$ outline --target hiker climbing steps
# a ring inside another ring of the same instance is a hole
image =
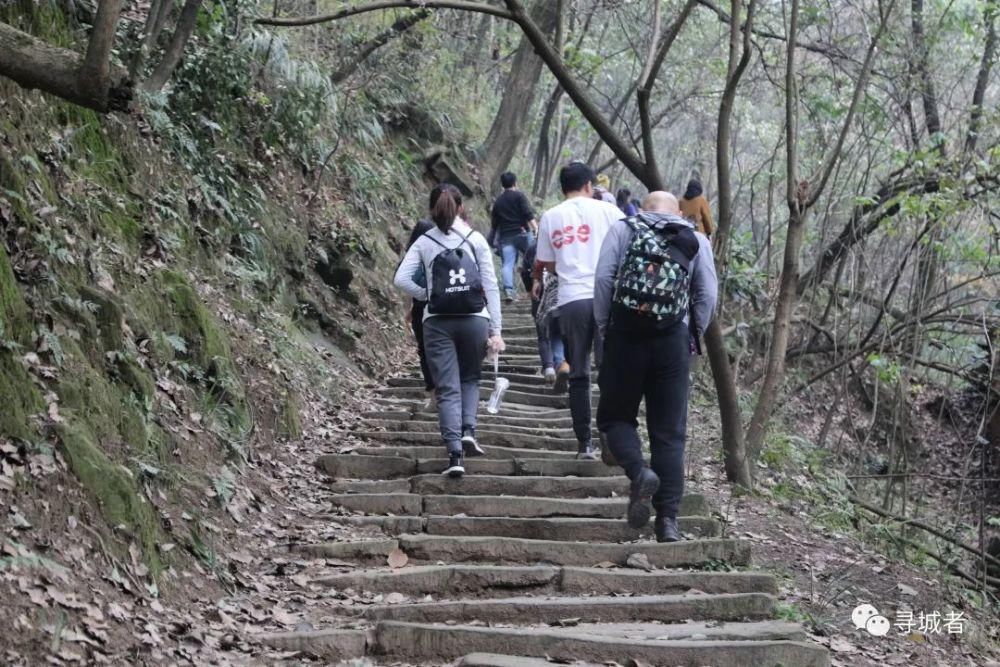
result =
[[[582,664],[625,663],[630,659],[649,665],[777,666],[818,667],[830,664],[826,649],[810,642],[800,625],[774,620],[778,584],[770,573],[718,570],[749,566],[750,544],[726,536],[706,497],[689,491],[681,501],[678,522],[684,541],[660,544],[652,540],[652,524],[636,530],[624,522],[629,484],[621,469],[575,458],[577,447],[565,395],[557,395],[537,372],[535,331],[526,302],[506,307],[504,322],[507,352],[501,356],[499,373],[512,382],[498,415],[482,414],[476,436],[486,455],[465,460],[466,476],[456,480],[439,474],[448,464],[416,365],[378,391],[378,409],[365,415],[360,447],[320,457],[315,464],[330,480],[331,521],[359,539],[294,545],[298,557],[351,565],[311,582],[334,591],[362,592],[374,597],[375,604],[341,604],[333,597],[309,619],[314,630],[261,635],[257,639],[276,648],[306,651],[331,661],[367,656],[377,664],[397,662],[523,667],[549,664],[545,658]],[[484,402],[492,390],[492,362],[479,392]]]

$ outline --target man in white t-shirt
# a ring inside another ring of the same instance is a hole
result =
[[[594,171],[585,163],[573,162],[560,170],[560,184],[566,200],[544,213],[540,221],[535,268],[536,284],[535,298],[540,287],[542,271],[547,269],[559,277],[559,323],[566,345],[566,359],[569,365],[569,400],[574,432],[578,441],[578,459],[595,460],[598,455],[591,441],[591,348],[596,349],[596,363],[600,364],[601,343],[597,335],[593,306],[595,275],[602,244],[612,225],[624,216],[616,206],[593,198]]]

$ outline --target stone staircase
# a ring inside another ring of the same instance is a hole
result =
[[[772,575],[743,569],[750,563],[750,547],[746,542],[725,537],[704,496],[690,492],[683,499],[679,522],[686,541],[657,545],[649,528],[635,531],[623,521],[629,485],[620,470],[599,462],[577,461],[566,395],[554,395],[538,373],[534,327],[525,302],[505,309],[505,336],[508,346],[499,371],[512,382],[499,416],[481,413],[478,436],[487,456],[466,460],[467,476],[456,481],[439,475],[446,464],[434,414],[423,409],[426,400],[416,364],[377,393],[378,410],[366,414],[366,430],[357,434],[369,443],[348,453],[325,455],[316,464],[329,478],[334,508],[344,515],[333,518],[349,532],[363,532],[373,537],[296,546],[299,558],[354,564],[354,569],[314,579],[313,583],[331,590],[331,606],[322,608],[326,629],[259,635],[255,639],[278,649],[307,651],[331,662],[365,657],[379,664],[458,664],[467,666],[528,667],[552,663],[740,667],[818,667],[830,665],[826,649],[810,642],[800,625],[774,620],[777,585]],[[337,592],[366,593],[375,604],[337,604]],[[489,363],[481,394],[485,400],[492,389],[493,365]],[[390,567],[389,560],[407,560],[404,567]]]

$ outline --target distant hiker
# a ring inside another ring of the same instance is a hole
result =
[[[617,205],[615,197],[610,193],[610,178],[605,174],[601,174],[595,177],[594,182],[593,191],[590,197],[609,203]]]
[[[445,184],[430,214],[435,226],[415,241],[406,253],[395,275],[394,283],[413,298],[427,301],[423,317],[425,355],[435,384],[440,429],[449,457],[449,465],[442,474],[452,477],[464,475],[464,455],[477,456],[484,454],[475,437],[482,363],[488,348],[496,353],[503,352],[499,291],[488,242],[462,219],[465,213],[461,193],[453,185]],[[413,276],[422,267],[427,279],[425,288],[414,281]]]
[[[551,377],[546,372],[546,379],[553,384],[554,392],[558,394],[566,393],[569,379],[570,367],[565,357],[565,343],[560,326],[558,302],[558,276],[545,269],[542,280],[543,284],[541,297],[537,300],[538,308],[535,317],[537,327],[547,334],[551,351],[552,363],[555,373]]]
[[[509,303],[515,299],[514,271],[519,255],[523,255],[534,239],[534,233],[538,230],[535,215],[525,194],[516,188],[516,176],[510,172],[504,172],[500,178],[501,184],[504,189],[494,202],[491,212],[490,246],[498,247],[502,260],[502,275],[505,300]]]
[[[632,202],[631,191],[626,188],[621,188],[617,191],[616,204],[623,213],[627,216],[635,216],[638,212],[638,207]]]
[[[551,312],[541,313],[540,308],[546,301],[546,290],[551,289],[552,295],[556,295],[556,286],[550,287],[550,275],[547,271],[542,279],[542,296],[539,300],[532,296],[531,313],[536,325],[536,332],[543,376],[550,384],[555,383],[558,369],[562,370],[564,376],[568,378],[568,364],[565,365],[564,348],[561,336],[558,332],[558,319],[551,317]],[[534,281],[532,274],[536,258],[537,240],[533,240],[524,256],[521,268],[521,276],[527,293],[533,294]],[[550,299],[548,304],[555,305]],[[557,332],[553,336],[552,331]]]
[[[593,198],[594,171],[583,162],[573,162],[560,170],[560,182],[565,201],[546,211],[541,220],[536,261],[533,276],[538,282],[544,269],[558,276],[558,296],[559,324],[566,347],[566,355],[569,366],[569,399],[574,431],[578,442],[578,458],[592,460],[598,458],[591,440],[591,349],[596,350],[596,362],[600,364],[601,341],[596,332],[593,307],[594,279],[602,243],[609,230],[623,216],[616,206]],[[538,299],[542,285],[536,282],[533,295]]]
[[[423,316],[426,305],[426,294],[422,294],[422,298],[412,298],[411,307],[407,314],[407,320],[416,339],[421,372],[425,388],[429,395],[427,408],[436,410],[436,402],[434,394],[434,384],[424,350]],[[418,238],[434,227],[434,223],[426,219],[420,219],[412,231],[407,244],[407,251],[411,248]],[[429,211],[432,211],[443,189],[443,185],[438,185],[431,190],[429,201]],[[421,265],[413,277],[414,283],[426,289],[426,277]]]
[[[703,193],[702,186],[698,179],[690,179],[683,197],[679,202],[680,214],[694,223],[696,231],[703,233],[710,238],[715,229],[709,204]]]
[[[672,542],[680,539],[676,518],[684,486],[684,454],[692,335],[695,342],[711,321],[717,299],[717,281],[710,241],[681,216],[676,197],[660,190],[649,194],[643,201],[643,213],[616,223],[605,240],[595,278],[594,311],[598,329],[607,337],[599,380],[601,389],[598,411],[598,428],[606,437],[606,444],[631,481],[627,519],[633,527],[642,528],[650,518],[650,497],[656,510],[655,533],[658,542]],[[646,418],[651,454],[651,469],[646,467],[637,430],[639,403],[646,398]]]

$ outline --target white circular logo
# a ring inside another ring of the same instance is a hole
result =
[[[869,619],[880,614],[878,610],[870,604],[865,603],[857,606],[852,612],[851,617],[853,623],[856,629],[866,629]]]

